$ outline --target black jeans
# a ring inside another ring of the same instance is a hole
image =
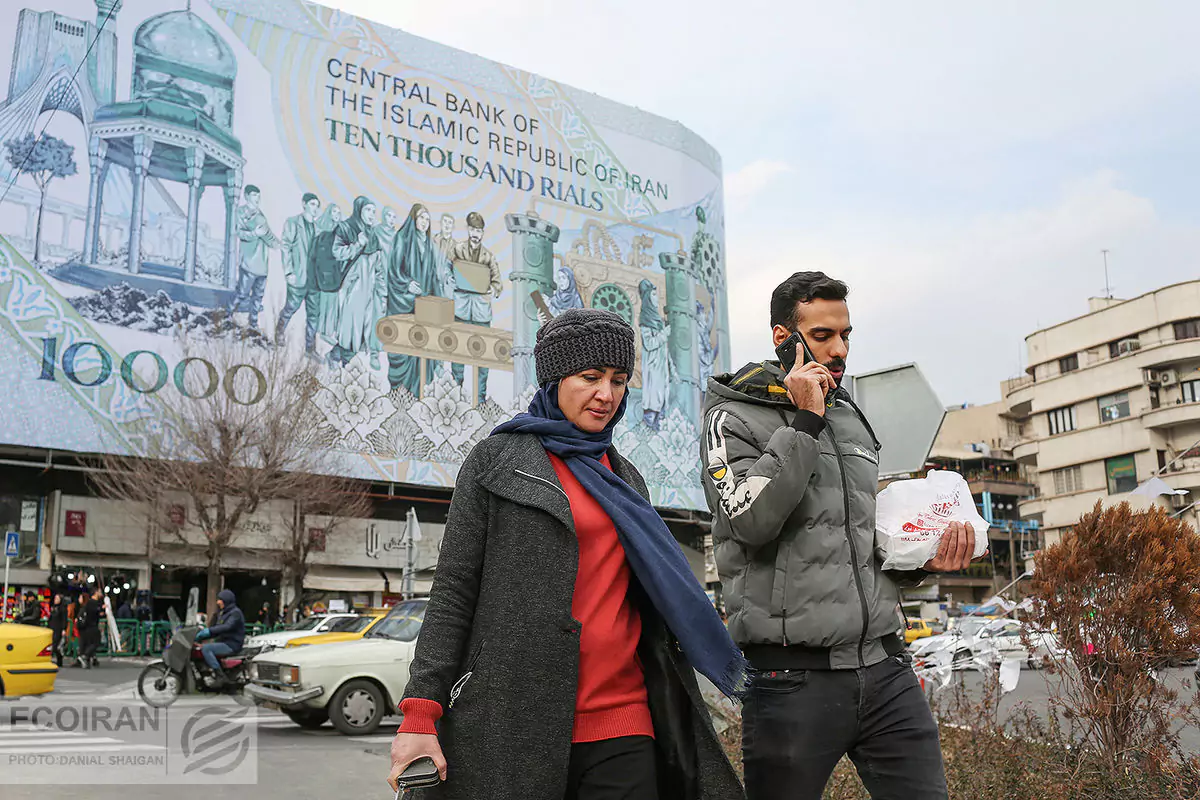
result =
[[[80,657],[86,662],[92,662],[96,658],[95,654],[99,647],[101,640],[101,633],[99,628],[91,628],[80,631]]]
[[[748,800],[819,800],[833,769],[842,756],[848,753],[873,800],[947,800],[948,795],[937,729],[926,698],[913,671],[902,655],[865,668],[849,670],[796,670],[754,673],[752,687],[743,709],[743,753]]]
[[[647,736],[630,736],[587,743],[572,744],[569,767],[568,786],[563,800],[657,800],[656,752],[654,740]]]

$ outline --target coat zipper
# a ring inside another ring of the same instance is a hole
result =
[[[530,474],[518,469],[513,471],[518,475],[538,483],[543,484],[555,490],[570,502],[569,497],[564,489],[552,482],[543,478]]]
[[[860,598],[862,617],[862,631],[858,645],[858,658],[860,667],[865,666],[865,659],[864,655],[866,639],[869,626],[869,606],[859,570],[857,548],[852,534],[850,518],[850,504],[844,458],[840,450],[840,446],[831,426],[826,425],[833,443],[838,463],[843,492],[845,525],[845,534],[850,547],[853,562],[852,566],[855,583]]]
[[[466,672],[457,680],[451,689],[448,710],[453,708],[456,701],[461,694],[467,683],[472,676],[477,661],[482,651],[484,644],[482,640],[477,647],[468,664]]]

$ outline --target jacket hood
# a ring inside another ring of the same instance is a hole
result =
[[[770,406],[794,407],[782,382],[783,373],[778,362],[767,361],[756,363],[749,363],[735,373],[728,373],[711,377],[708,382],[705,412],[724,402],[733,401],[746,402]]]
[[[226,608],[231,608],[237,606],[235,594],[230,590],[226,589],[218,593],[218,599],[224,602]]]

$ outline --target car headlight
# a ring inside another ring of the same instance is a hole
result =
[[[258,665],[253,662],[249,664],[247,673],[249,680],[254,681],[258,680]]]
[[[297,666],[285,666],[281,666],[280,675],[280,679],[282,683],[289,685],[296,685],[300,684],[300,668]]]

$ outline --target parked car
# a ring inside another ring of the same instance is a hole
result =
[[[315,615],[299,621],[283,630],[251,637],[246,640],[245,646],[249,648],[260,648],[264,651],[285,647],[291,640],[319,633],[333,632],[352,625],[360,619],[359,615],[350,613],[332,613],[334,614]]]
[[[905,642],[910,645],[919,639],[930,637],[934,635],[932,624],[933,620],[918,618],[908,619],[908,626],[904,632]]]
[[[948,664],[955,670],[977,668],[981,665],[997,666],[1005,660],[1018,660],[1024,665],[1037,670],[1047,656],[1058,658],[1062,652],[1055,637],[1051,634],[1030,629],[1027,633],[1031,646],[1026,646],[1023,634],[1027,627],[1019,621],[1005,618],[993,619],[964,619],[946,634],[918,640],[912,649],[914,660],[926,664]]]
[[[53,691],[58,670],[52,659],[52,633],[48,628],[12,623],[0,623],[0,696],[7,697],[45,694]]]
[[[344,735],[366,735],[376,730],[384,717],[399,702],[409,678],[409,669],[428,600],[421,599],[401,602],[360,639],[322,646],[280,649],[257,656],[251,663],[247,694],[259,702],[280,708],[295,723],[305,728],[318,728],[328,720]]]
[[[1019,621],[1008,619],[1002,619],[988,624],[980,633],[977,642],[980,653],[992,663],[998,664],[1006,660],[1016,660],[1032,669],[1039,669],[1047,658],[1055,659],[1061,657],[1063,651],[1053,634],[1037,630]]]
[[[329,644],[360,639],[387,616],[385,611],[361,615],[350,624],[341,625],[335,631],[302,636],[294,638],[287,642],[286,647],[291,648],[313,644]]]
[[[917,639],[909,648],[915,659],[921,659],[943,650],[959,654],[959,660],[969,661],[973,656],[974,639],[990,621],[976,617],[963,617],[951,620],[951,625],[945,633]]]

